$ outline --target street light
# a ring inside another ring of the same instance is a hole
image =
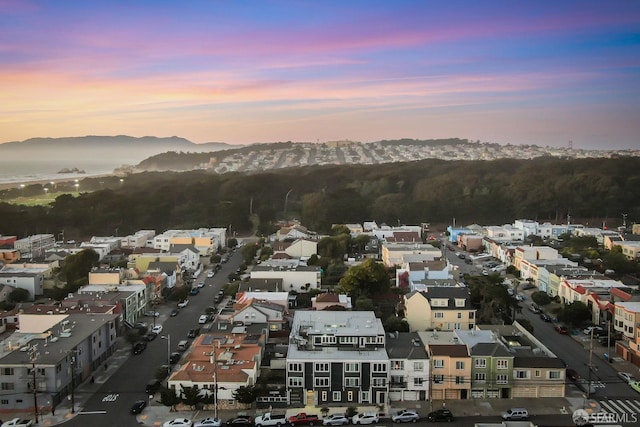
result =
[[[170,364],[171,354],[171,343],[170,334],[165,335],[167,336],[161,336],[161,339],[163,339],[167,340],[167,371],[170,372],[171,368],[171,362]]]

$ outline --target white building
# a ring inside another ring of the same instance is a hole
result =
[[[47,249],[53,248],[55,244],[55,238],[53,234],[38,234],[14,241],[14,248],[20,251],[22,258],[36,258],[43,257]]]
[[[321,282],[321,271],[319,266],[304,266],[282,267],[276,267],[261,265],[257,265],[250,271],[250,279],[282,279],[283,291],[289,291],[306,292],[311,289],[319,289]]]
[[[152,241],[155,236],[155,230],[140,230],[133,234],[123,237],[121,243],[122,247],[133,248],[143,247],[147,246],[147,242]]]

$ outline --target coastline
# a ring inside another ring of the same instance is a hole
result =
[[[52,183],[56,184],[63,183],[72,182],[77,180],[80,182],[86,178],[96,178],[113,176],[116,174],[110,173],[104,173],[102,174],[84,174],[81,176],[74,175],[73,177],[59,177],[48,179],[38,179],[28,180],[28,179],[9,182],[0,182],[0,190],[4,190],[13,188],[17,188],[23,185],[27,186],[40,184],[41,185]]]

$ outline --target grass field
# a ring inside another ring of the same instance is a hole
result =
[[[56,197],[65,194],[69,194],[77,198],[80,194],[80,192],[59,192],[57,193],[49,193],[39,196],[23,197],[19,197],[0,201],[7,203],[16,205],[33,206],[42,206],[50,204],[55,201]]]

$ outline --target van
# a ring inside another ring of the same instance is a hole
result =
[[[161,386],[161,382],[157,379],[153,379],[148,382],[145,389],[146,393],[150,395],[153,394],[159,390]]]
[[[528,413],[527,409],[523,408],[511,408],[502,414],[502,418],[505,420],[526,420],[528,417]]]
[[[180,340],[177,347],[179,351],[186,351],[189,346],[189,340]]]

